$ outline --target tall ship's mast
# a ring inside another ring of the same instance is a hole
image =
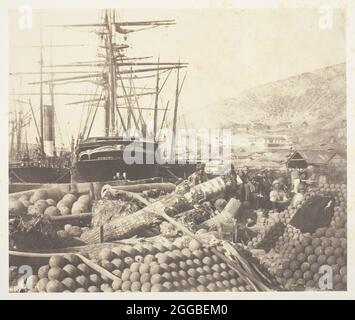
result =
[[[49,84],[49,93],[44,92],[44,72],[43,68],[44,64],[43,52],[44,48],[51,48],[53,46],[43,45],[42,40],[42,29],[40,32],[40,44],[31,46],[18,46],[21,48],[39,50],[39,72],[11,72],[9,76],[18,76],[23,77],[38,74],[39,78],[39,92],[26,93],[22,92],[12,92],[14,105],[10,120],[10,147],[9,156],[10,160],[9,167],[9,176],[10,184],[51,183],[70,182],[70,166],[69,161],[70,157],[63,154],[59,154],[55,147],[55,126],[54,91],[53,84]],[[27,128],[30,123],[34,123],[37,135],[36,142],[29,145],[27,138]],[[39,105],[38,114],[31,102],[31,96],[39,96]],[[50,96],[50,103],[44,103],[44,96]],[[26,105],[28,110],[26,114],[22,110],[22,105]],[[28,102],[23,99],[24,96],[29,96]],[[14,144],[16,139],[16,149]],[[25,139],[23,141],[23,132]],[[66,157],[68,161],[64,161]]]
[[[179,70],[186,67],[187,63],[175,62],[165,62],[158,58],[153,62],[150,57],[132,57],[127,54],[129,46],[125,41],[129,34],[159,27],[167,27],[176,23],[172,20],[136,21],[119,21],[114,10],[104,10],[100,23],[64,25],[51,27],[77,28],[81,30],[95,31],[99,35],[100,60],[90,61],[79,61],[75,63],[60,65],[54,65],[55,68],[85,68],[87,73],[68,77],[57,77],[40,82],[59,85],[68,81],[96,82],[97,88],[93,97],[89,99],[74,101],[67,105],[84,105],[88,107],[86,119],[77,139],[71,173],[73,182],[102,181],[125,178],[132,180],[161,176],[165,168],[173,175],[187,175],[193,170],[194,166],[178,167],[167,169],[157,163],[155,156],[159,141],[157,136],[159,129],[163,127],[166,122],[169,101],[162,104],[161,94],[167,82],[173,73],[177,71],[177,82],[174,96],[173,125],[172,130],[176,133],[176,126],[179,96],[183,82],[179,82]],[[138,141],[142,142],[142,148],[136,148],[134,152],[140,153],[144,163],[127,163],[124,158],[124,152],[129,145]],[[94,137],[90,136],[94,126],[98,124],[96,119],[100,110],[104,110],[104,131],[101,136]],[[142,104],[140,98],[146,96],[154,96],[154,107],[149,107]],[[148,130],[147,113],[153,112],[153,123],[152,130]],[[140,137],[129,133],[134,130],[140,133]],[[172,173],[170,169],[177,169],[182,172]],[[146,159],[153,157],[153,162]],[[149,83],[142,85],[143,80]]]

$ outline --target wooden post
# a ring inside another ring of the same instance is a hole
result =
[[[177,115],[179,99],[179,82],[180,68],[178,68],[177,71],[177,80],[175,98],[174,114],[173,119],[173,129],[172,127],[173,133],[170,158],[171,160],[175,154],[174,155],[175,149],[175,139],[176,131],[177,119]]]
[[[40,62],[39,60],[40,68],[40,146],[42,155],[44,155],[44,151],[43,124],[43,55],[42,36],[42,23],[40,26]]]
[[[156,141],[157,130],[158,112],[158,107],[159,89],[159,57],[158,60],[158,64],[156,78],[156,92],[155,96],[154,113],[154,141]]]
[[[96,195],[94,191],[94,186],[92,182],[90,182],[89,186],[90,190],[89,193],[92,199],[95,200],[96,200]]]

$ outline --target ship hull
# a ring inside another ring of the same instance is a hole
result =
[[[168,178],[180,178],[185,179],[196,170],[196,163],[182,164],[168,164],[164,165],[152,164],[132,164],[130,165],[121,160],[94,160],[90,161],[86,161],[76,162],[73,167],[71,173],[71,180],[76,183],[85,182],[110,181],[119,172],[123,178],[123,172],[127,180],[137,180],[157,177]]]
[[[158,177],[167,178],[186,178],[196,170],[196,163],[178,164],[179,163],[165,164],[161,164],[151,159],[155,159],[158,146],[157,142],[144,142],[124,139],[119,137],[93,137],[79,143],[77,147],[71,171],[71,176],[72,182],[78,183],[83,182],[90,182],[109,181],[117,179],[138,180]],[[125,161],[125,151],[127,155],[134,153],[135,159],[143,159],[141,164],[134,163],[130,164]],[[134,148],[128,150],[129,146]],[[151,162],[149,164],[148,158]]]
[[[158,169],[157,165],[153,164],[149,165],[145,164],[140,165],[136,164],[128,165],[123,160],[117,159],[110,160],[100,160],[84,161],[76,162],[73,167],[71,173],[71,178],[72,182],[86,182],[109,181],[114,180],[118,173],[123,177],[123,174],[125,173],[126,179],[131,180],[135,180],[151,178],[158,176]]]
[[[11,166],[10,164],[9,171],[9,179],[10,183],[66,183],[70,182],[70,169],[62,169],[49,167],[23,166],[24,167],[18,166]]]

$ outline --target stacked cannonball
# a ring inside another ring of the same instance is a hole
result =
[[[9,211],[11,215],[23,215],[30,219],[35,218],[59,216],[75,214],[86,213],[91,211],[92,201],[91,197],[87,194],[81,195],[77,195],[69,193],[64,195],[59,190],[53,189],[45,190],[41,189],[33,192],[32,196],[23,195],[16,200],[11,200]],[[59,225],[53,225],[53,230],[56,234],[57,239],[65,241],[65,240],[69,240],[75,237],[80,237],[81,233],[85,231],[86,227],[74,226],[68,224],[63,227]]]
[[[32,196],[24,195],[20,196],[19,199],[10,201],[9,208],[10,213],[19,214],[27,214],[35,216],[43,215],[48,216],[54,216],[74,214],[89,212],[91,209],[92,198],[88,195],[83,195],[79,196],[69,193],[64,195],[63,197],[60,191],[50,189],[46,190],[41,189],[33,192]]]
[[[297,211],[297,210],[301,208],[305,201],[302,201],[302,202],[295,207],[294,207],[291,205],[286,209],[278,214],[280,221],[284,224],[288,224]]]
[[[21,196],[16,200],[10,200],[10,204],[9,209],[10,213],[21,214],[27,213],[34,216],[45,214],[48,215],[58,215],[59,211],[56,207],[56,202],[60,199],[61,195],[60,191],[50,190],[46,191],[46,190],[41,189],[33,192],[31,196],[25,194]]]
[[[57,203],[57,207],[59,210],[61,215],[75,214],[86,213],[84,212],[89,212],[91,207],[91,197],[88,195],[82,195],[78,197],[73,194],[68,194],[64,195],[62,199]]]
[[[187,247],[178,247],[172,244],[159,244],[127,245],[110,249],[104,249],[100,252],[98,262],[102,267],[116,275],[119,279],[112,282],[111,286],[114,291],[121,292],[130,292],[193,291],[249,291],[253,289],[241,279],[236,274],[229,266],[207,248],[202,248],[197,241],[192,240]]]
[[[28,280],[26,285],[29,292],[166,292],[183,291],[197,292],[236,291],[240,292],[253,290],[251,286],[245,282],[223,261],[208,248],[202,248],[198,241],[192,240],[188,246],[177,247],[171,243],[159,244],[153,244],[149,243],[133,245],[122,245],[111,248],[101,249],[98,255],[88,257],[94,262],[118,278],[113,281],[91,269],[76,256],[72,254],[61,256],[56,255],[50,258],[48,264],[39,267],[37,273]]]
[[[283,255],[284,256],[288,256],[292,251],[296,249],[300,246],[302,242],[306,241],[307,238],[310,237],[310,234],[302,234],[302,232],[298,229],[293,226],[288,224],[285,229],[284,233],[279,237],[274,247],[275,251]]]
[[[277,272],[277,275],[286,288],[291,288],[294,286],[303,286],[309,288],[319,288],[318,282],[321,276],[320,269],[323,266],[328,266],[332,268],[333,280],[333,290],[345,290],[347,281],[346,276],[346,266],[347,262],[346,255],[346,244],[345,232],[342,228],[337,230],[332,228],[323,228],[317,229],[315,233],[311,235],[303,235],[296,232],[291,233],[290,236],[284,238],[290,240],[281,251],[283,257],[288,258]]]
[[[74,254],[65,254],[64,256],[56,255],[51,257],[47,264],[40,266],[35,274],[27,278],[25,284],[26,291],[31,292],[98,292],[103,291],[108,286],[109,288],[108,280],[103,277],[85,264]]]
[[[347,248],[346,225],[346,187],[339,185],[325,185],[324,187],[311,189],[306,197],[311,197],[317,194],[330,194],[334,196],[337,205],[334,209],[334,213],[329,227],[323,228],[319,228],[312,234],[306,233],[302,235],[301,231],[289,225],[285,228],[285,233],[280,237],[275,246],[275,251],[278,252],[283,259],[282,267],[276,271],[279,281],[284,284],[286,288],[291,289],[298,287],[320,289],[319,282],[322,275],[320,272],[322,266],[331,268],[332,272],[332,280],[333,290],[346,290],[347,284]]]
[[[308,190],[307,195],[310,197],[316,194],[331,194],[335,196],[336,197],[337,205],[342,206],[346,206],[347,194],[347,189],[345,184],[321,184],[317,187],[313,187]]]
[[[280,236],[284,233],[285,225],[281,222],[279,218],[276,217],[272,222],[271,224],[267,226],[263,232],[259,234],[251,240],[248,244],[249,248],[261,249],[265,250],[267,252],[271,250],[275,245]]]

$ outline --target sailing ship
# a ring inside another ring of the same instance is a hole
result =
[[[22,111],[14,110],[12,118],[10,122],[11,129],[10,136],[9,165],[9,177],[10,187],[19,184],[23,185],[27,184],[42,183],[54,183],[70,182],[69,162],[65,162],[66,157],[62,152],[61,157],[55,157],[53,153],[46,153],[41,149],[41,145],[39,141],[33,144],[28,143],[27,136],[27,132],[26,128],[32,119],[28,115],[24,115]],[[44,106],[44,115],[48,118],[52,111],[51,106]],[[50,126],[46,125],[46,133],[45,137],[52,139],[50,136],[53,132]],[[25,134],[24,142],[22,137],[23,131]],[[50,140],[45,140],[47,144]],[[45,121],[44,123],[49,123]]]
[[[9,162],[9,178],[10,188],[20,185],[28,185],[38,183],[65,183],[70,182],[70,153],[56,148],[55,141],[55,119],[54,96],[54,89],[53,84],[49,84],[49,93],[43,93],[43,49],[51,46],[44,46],[42,43],[42,33],[41,40],[39,45],[29,46],[19,46],[22,48],[32,48],[39,49],[40,53],[39,63],[40,67],[40,72],[12,72],[9,76],[24,76],[28,75],[39,74],[39,92],[28,93],[18,92],[14,92],[9,95],[14,96],[12,112],[10,112],[10,139]],[[23,96],[30,96],[33,95],[39,95],[39,123],[37,122],[34,108],[32,105],[31,98],[27,101],[19,99]],[[35,125],[37,136],[35,143],[29,143],[27,140],[27,128],[32,122]],[[44,95],[50,96],[50,102],[44,105]],[[23,105],[27,105],[27,112],[23,111]],[[23,140],[23,132],[26,136]]]
[[[80,67],[87,68],[98,67],[92,73],[72,77],[49,79],[46,83],[59,83],[70,80],[95,82],[98,87],[97,98],[72,102],[68,105],[84,105],[89,106],[85,123],[77,139],[72,161],[71,178],[72,182],[83,182],[106,181],[117,179],[135,180],[156,177],[162,177],[185,178],[195,170],[196,164],[187,162],[183,164],[161,161],[165,156],[158,151],[161,138],[158,131],[167,125],[167,114],[169,101],[161,108],[161,92],[173,71],[177,76],[172,125],[172,134],[176,136],[179,98],[186,74],[180,84],[180,70],[186,68],[187,64],[180,62],[163,62],[158,58],[156,62],[152,61],[150,57],[129,57],[126,50],[130,47],[126,43],[128,34],[159,27],[167,27],[176,23],[172,20],[138,21],[117,21],[115,10],[104,10],[100,23],[51,26],[88,29],[97,33],[99,37],[101,52],[97,55],[102,59],[93,61],[83,61],[55,67]],[[99,110],[104,110],[104,131],[102,136],[91,136],[92,128],[97,122],[96,118]],[[135,146],[132,157],[144,160],[140,162],[127,163],[125,156],[128,147]],[[143,96],[154,96],[154,107],[142,106],[139,100]],[[146,86],[140,86],[136,84],[150,79],[154,81],[153,89]],[[147,112],[153,112],[153,128],[149,131]],[[174,140],[172,148],[174,151]]]
[[[53,139],[54,128],[51,120],[53,112],[52,106],[44,105],[43,108],[44,112],[43,114],[46,119],[43,123],[45,127],[43,143],[47,144],[42,146],[41,139],[37,139],[36,143],[30,144],[27,139],[27,132],[26,128],[34,117],[30,117],[29,114],[25,114],[21,111],[14,110],[12,119],[10,121],[10,137],[9,164],[9,180],[10,184],[23,184],[46,183],[64,183],[70,181],[70,168],[69,161],[70,157],[67,152],[62,152],[57,156],[54,148]],[[25,134],[25,140],[22,139],[23,131]]]

